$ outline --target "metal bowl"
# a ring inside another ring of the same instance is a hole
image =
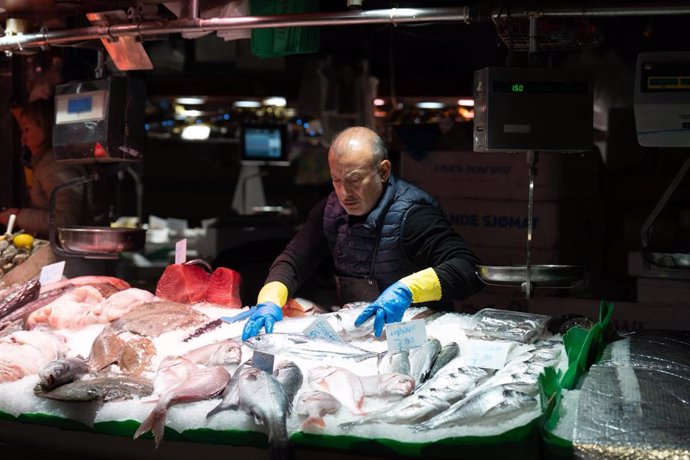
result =
[[[532,284],[555,287],[572,287],[578,284],[583,278],[583,269],[581,266],[569,265],[532,265],[530,268],[530,280]],[[527,271],[526,266],[493,266],[479,265],[477,273],[480,279],[487,284],[516,285],[520,285],[527,281]]]
[[[70,252],[78,254],[118,254],[124,251],[131,251],[141,249],[145,243],[146,230],[144,229],[74,226],[58,227],[58,237],[62,248]]]

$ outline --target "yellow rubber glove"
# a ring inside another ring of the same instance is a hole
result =
[[[439,278],[433,268],[428,268],[423,270],[419,271],[400,279],[401,283],[408,287],[412,294],[412,303],[427,302],[440,300],[442,296],[442,292]]]
[[[279,281],[273,281],[264,285],[257,297],[257,305],[262,303],[271,302],[281,307],[284,306],[288,298],[288,287]]]

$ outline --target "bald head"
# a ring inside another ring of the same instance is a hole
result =
[[[333,186],[340,203],[348,214],[358,216],[366,215],[375,207],[382,194],[391,171],[391,167],[383,140],[373,131],[364,127],[353,127],[345,130],[336,136],[330,148],[328,157]]]
[[[348,154],[354,154],[361,155],[362,160],[367,160],[375,165],[387,159],[387,150],[383,139],[371,129],[364,127],[359,126],[347,128],[336,135],[331,145],[329,153],[336,157]]]

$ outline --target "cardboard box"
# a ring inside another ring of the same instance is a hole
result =
[[[529,180],[528,167],[525,154],[495,153],[481,153],[461,151],[434,151],[427,153],[420,161],[405,153],[401,155],[400,175],[404,179],[420,187],[435,197],[473,198],[499,200],[528,200]],[[534,196],[534,201],[551,201],[566,198],[591,198],[599,195],[600,159],[598,153],[570,154],[541,153],[538,157]]]
[[[495,308],[543,314],[556,318],[566,315],[581,315],[594,320],[598,320],[600,300],[562,297],[537,296],[528,300],[524,298],[524,294],[508,291],[504,294],[485,293],[483,291],[465,300],[456,302],[456,310],[466,313],[474,313],[484,308]],[[686,305],[673,305],[657,303],[649,303],[614,301],[614,310],[612,319],[615,329],[621,331],[629,331],[654,329],[690,331],[690,308]]]
[[[440,202],[453,227],[466,241],[470,246],[517,247],[526,247],[528,222],[527,217],[527,201],[478,200],[457,198],[440,198]],[[578,247],[600,247],[603,240],[605,228],[603,203],[595,198],[560,202],[545,202],[533,203],[533,225],[532,248],[555,248],[563,246]]]
[[[648,278],[639,278],[636,280],[637,286],[637,298],[638,302],[672,304],[682,305],[686,306],[688,312],[690,315],[690,280],[672,280]]]

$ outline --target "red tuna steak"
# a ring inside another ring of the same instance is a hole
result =
[[[202,267],[194,265],[173,264],[167,267],[159,280],[156,289],[156,296],[163,299],[176,302],[189,304],[204,301],[210,276]]]
[[[242,303],[240,297],[240,293],[241,275],[237,272],[231,269],[223,267],[219,267],[213,273],[210,278],[206,295],[206,301],[213,304],[231,308],[242,308]]]

